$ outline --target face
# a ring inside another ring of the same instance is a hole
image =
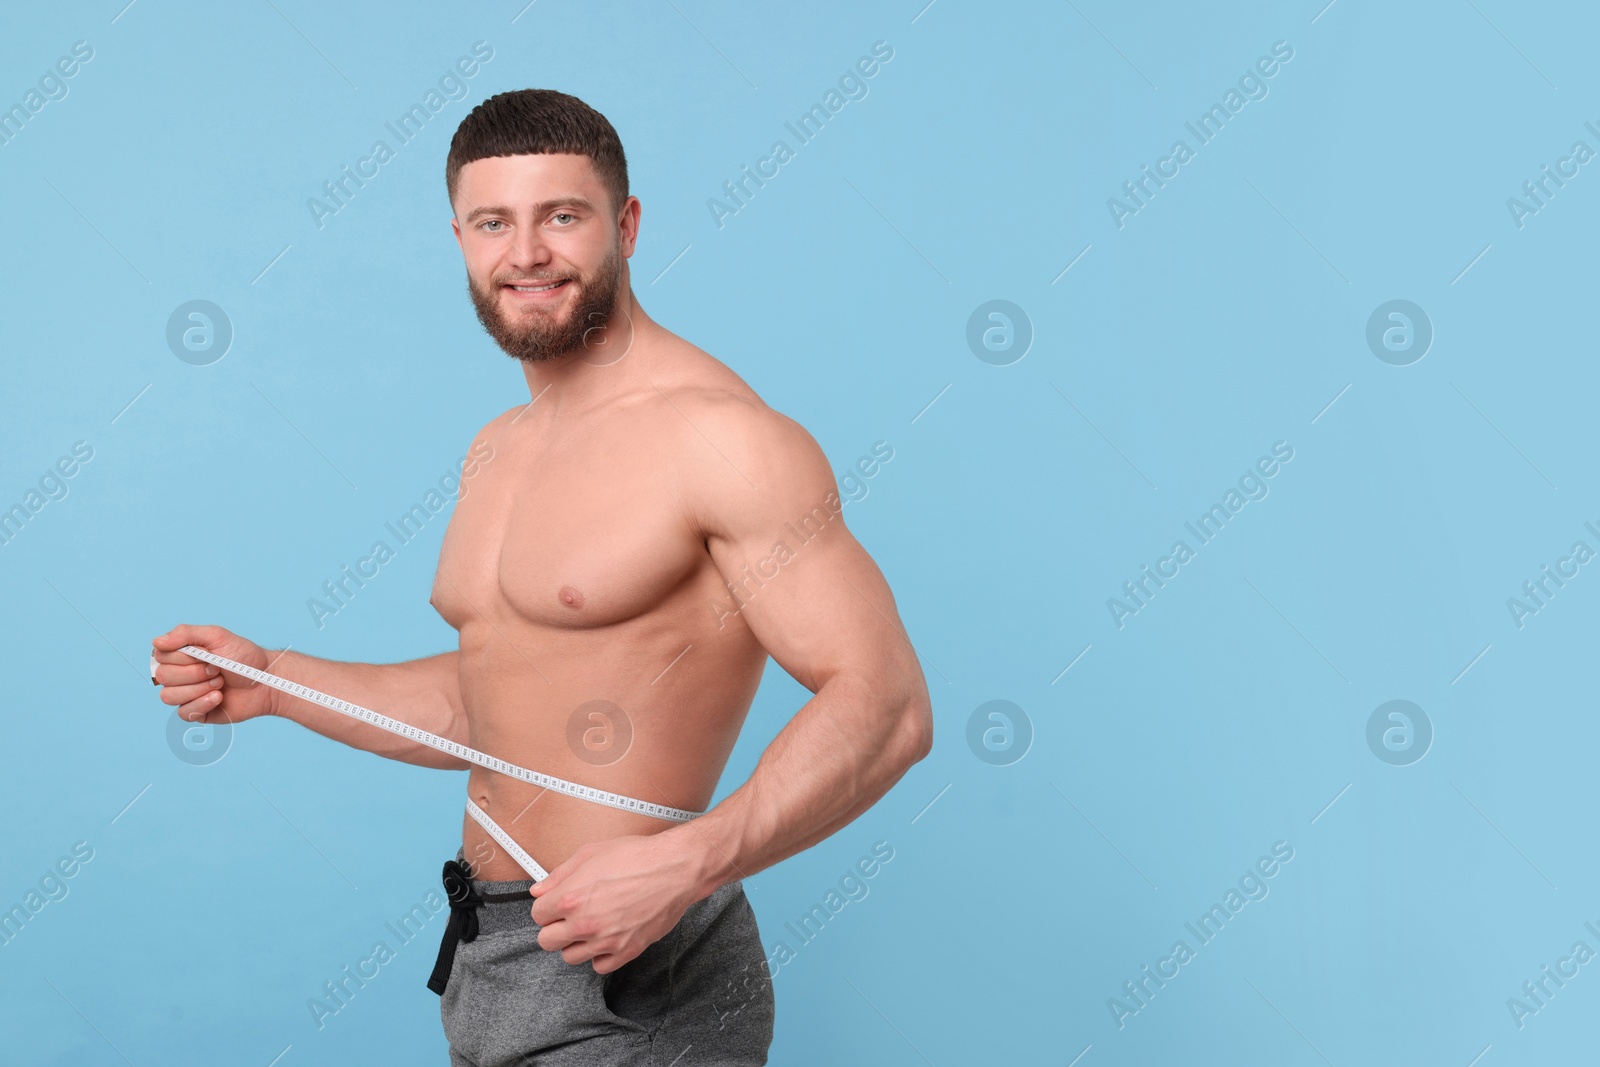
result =
[[[622,212],[622,226],[611,209],[609,197],[587,156],[563,153],[494,157],[470,162],[459,171],[452,224],[464,256],[471,299],[483,326],[507,354],[526,363],[542,362],[585,349],[586,334],[602,345],[622,282],[623,259],[632,254],[638,216],[638,199],[629,196]]]

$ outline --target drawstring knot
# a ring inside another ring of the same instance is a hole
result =
[[[484,902],[473,886],[468,867],[453,859],[445,862],[442,876],[450,910],[450,914],[433,971],[427,983],[428,989],[442,996],[448,981],[458,943],[474,941],[479,933],[477,910]]]

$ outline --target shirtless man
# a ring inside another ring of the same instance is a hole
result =
[[[640,233],[641,201],[628,194],[625,156],[611,123],[576,98],[545,89],[492,96],[464,119],[451,144],[446,179],[472,300],[487,331],[522,367],[532,399],[494,418],[473,439],[473,463],[445,535],[430,603],[459,634],[459,650],[399,664],[342,663],[265,649],[220,627],[180,625],[153,640],[161,698],[189,722],[280,716],[355,747],[421,766],[468,770],[468,796],[549,874],[536,882],[475,818],[464,818],[451,918],[441,955],[442,1017],[454,1064],[671,1063],[688,1048],[682,1067],[766,1063],[774,1012],[764,950],[740,881],[835,833],[872,805],[932,746],[932,711],[919,663],[880,571],[844,525],[835,481],[822,450],[799,424],[768,407],[730,368],[651,320],[632,293],[628,262]],[[692,813],[707,808],[770,657],[813,694],[764,751],[752,778],[705,814],[681,822],[600,805],[488,770],[177,651],[186,644],[283,677],[541,773]]]

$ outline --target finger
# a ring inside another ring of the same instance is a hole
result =
[[[578,942],[562,950],[561,954],[564,961],[569,964],[580,964],[593,958],[589,942]]]
[[[542,926],[549,926],[566,920],[570,915],[567,911],[558,906],[557,902],[558,898],[554,896],[547,896],[534,902],[531,914],[535,922]]]
[[[542,924],[537,939],[539,946],[546,951],[555,951],[563,949],[575,943],[577,939],[573,933],[571,923],[563,920],[550,924]]]
[[[550,894],[560,889],[566,863],[559,866],[545,878],[533,884],[530,888],[530,893],[537,901],[544,901],[546,909],[542,914],[546,914],[552,919],[556,918],[560,913],[554,904],[555,897]]]
[[[546,894],[559,887],[578,865],[578,855],[570,856],[547,873],[546,877],[534,883],[530,890],[536,897]]]
[[[222,678],[211,678],[198,684],[164,687],[160,695],[162,702],[171,705],[183,705],[218,692],[221,688]],[[217,701],[213,700],[210,706],[215,706]]]
[[[157,664],[165,664],[190,666],[204,662],[185,653],[178,651],[165,651],[153,646],[151,657],[152,661]],[[183,642],[189,644],[193,642]]]
[[[163,651],[153,646],[151,659],[159,664],[193,665],[201,661],[185,653],[174,651]]]
[[[204,663],[172,664],[158,664],[152,677],[156,684],[169,686],[198,684],[218,676],[221,672],[216,666]]]
[[[210,625],[197,625],[181,624],[152,640],[152,644],[160,661],[171,663],[186,663],[195,662],[192,658],[176,651],[185,645],[194,645],[208,649],[221,641],[227,633],[221,627]]]
[[[177,710],[179,717],[188,721],[204,721],[206,714],[217,710],[221,701],[221,695],[220,691],[213,690],[179,706]]]

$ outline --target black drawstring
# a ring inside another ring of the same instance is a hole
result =
[[[476,910],[483,904],[526,899],[531,910],[532,896],[526,893],[509,893],[481,895],[473,888],[469,868],[454,859],[445,862],[442,876],[450,909],[450,913],[434,969],[427,983],[428,989],[442,996],[448,982],[458,943],[474,941],[480,931]]]

